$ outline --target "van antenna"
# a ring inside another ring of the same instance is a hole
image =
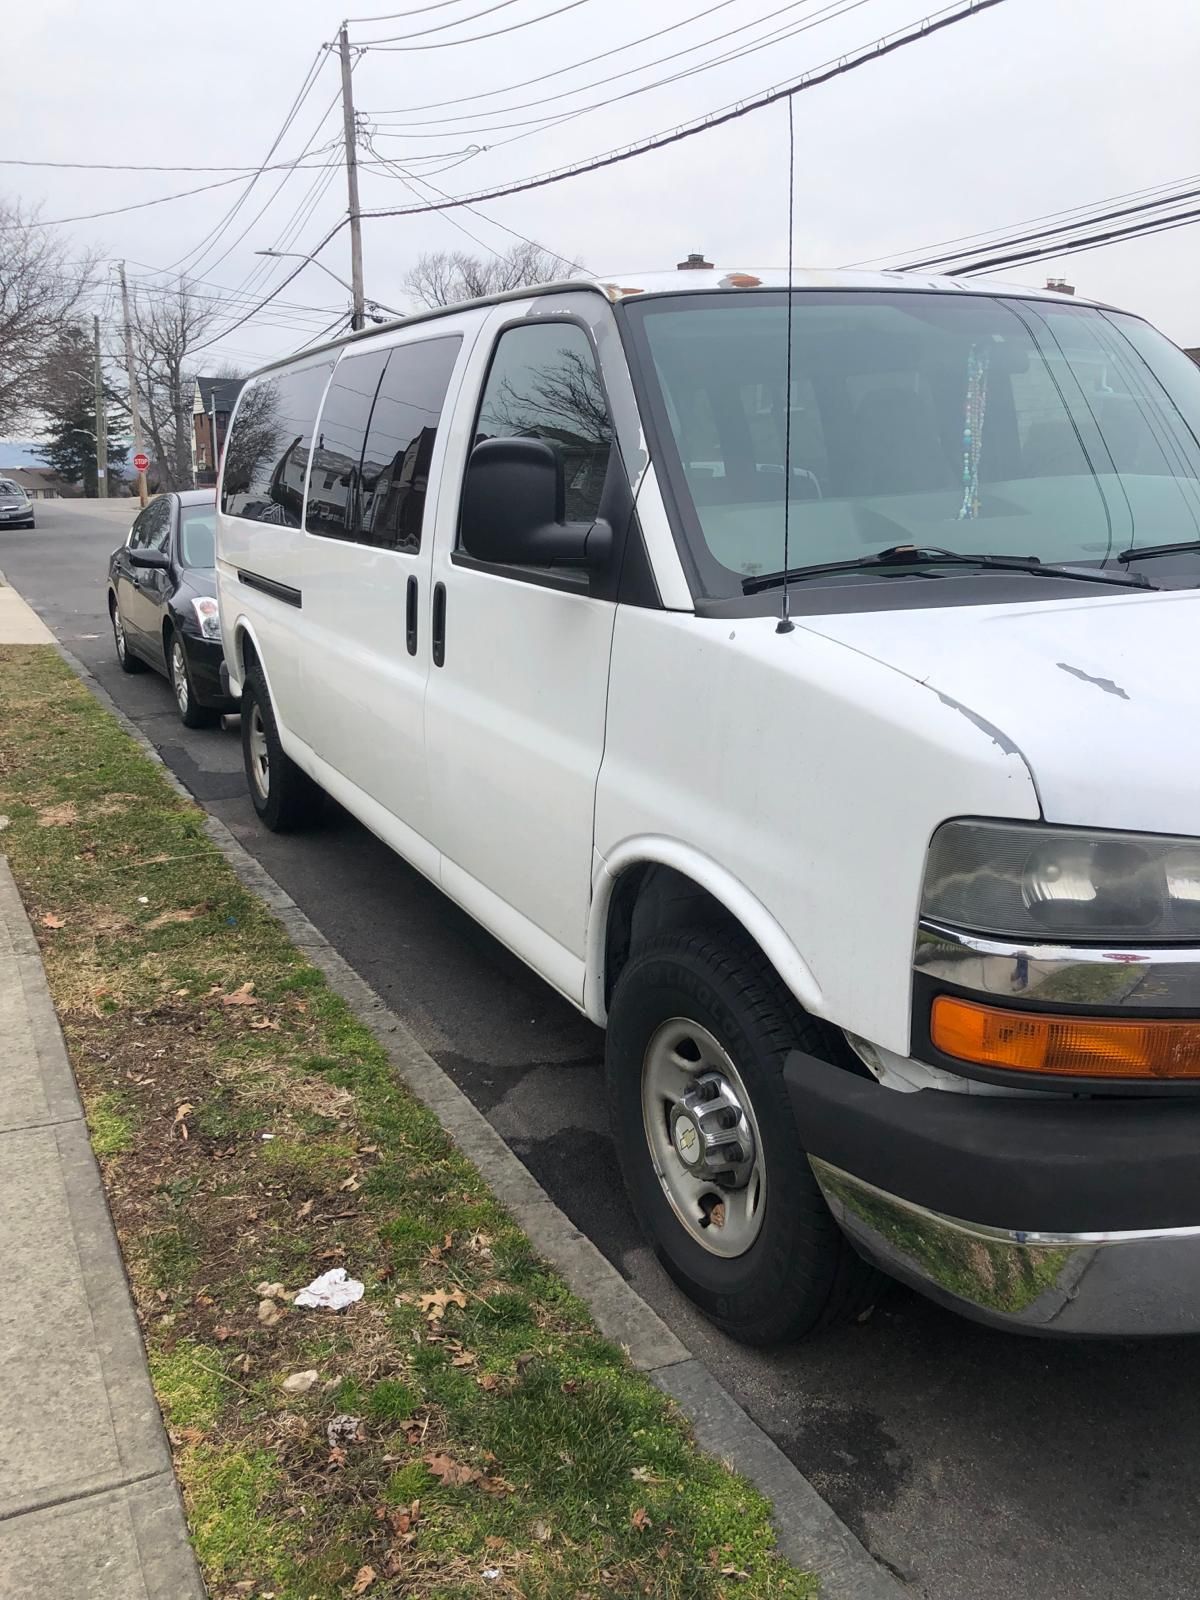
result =
[[[789,552],[791,481],[791,421],[793,289],[794,215],[794,133],[793,96],[787,95],[789,150],[788,169],[786,363],[784,400],[785,422],[784,495],[782,613],[775,632],[782,634],[792,632],[794,627],[789,615]]]

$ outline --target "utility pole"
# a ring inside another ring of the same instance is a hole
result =
[[[99,317],[94,314],[93,319],[94,345],[94,375],[95,393],[97,481],[97,498],[107,498],[107,451],[106,400],[101,361],[101,349]]]
[[[350,50],[347,28],[344,23],[339,32],[345,152],[350,222],[352,285],[353,300],[351,325],[355,331],[365,327],[365,314],[360,211],[356,146],[356,125],[352,91]]]
[[[131,420],[135,455],[143,454],[143,444],[137,388],[125,266],[123,259],[118,265],[122,297],[125,359],[129,389]],[[148,497],[145,472],[138,472],[139,499],[142,506],[146,505]]]

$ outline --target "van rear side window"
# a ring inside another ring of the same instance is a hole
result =
[[[297,529],[301,524],[304,501],[304,483],[317,409],[333,363],[325,361],[298,370],[288,369],[264,377],[248,386],[241,396],[225,451],[221,484],[221,507],[224,514]]]
[[[363,538],[378,547],[416,554],[419,550],[427,486],[438,424],[462,340],[456,335],[393,347],[375,402],[362,461],[361,486]]]
[[[424,503],[437,426],[461,342],[459,335],[421,341],[342,359],[328,389],[319,424],[310,475],[305,524],[307,533],[411,553],[420,549]]]
[[[325,395],[319,421],[308,488],[305,522],[306,532],[327,537],[356,540],[362,535],[359,478],[365,437],[381,376],[388,362],[388,351],[375,349],[362,354],[342,356]]]

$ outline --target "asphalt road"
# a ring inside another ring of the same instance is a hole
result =
[[[624,1197],[606,1125],[600,1077],[601,1035],[414,871],[339,810],[315,833],[279,838],[262,830],[245,793],[238,737],[231,731],[188,732],[179,725],[166,681],[119,672],[107,623],[104,581],[108,553],[125,532],[122,507],[40,504],[36,531],[0,531],[0,568],[72,652],[82,658],[200,802],[225,822],[366,980],[402,1015],[577,1225],[586,1231],[796,1463],[872,1551],[928,1600],[1192,1600],[1200,1588],[1196,1573],[1200,1500],[1200,1342],[1064,1343],[1016,1338],[969,1324],[898,1288],[863,1323],[787,1352],[748,1352],[713,1331],[668,1283],[639,1237]]]

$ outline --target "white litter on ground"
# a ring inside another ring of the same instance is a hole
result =
[[[340,1310],[361,1299],[364,1293],[364,1286],[362,1282],[348,1277],[345,1268],[338,1267],[330,1270],[316,1278],[296,1295],[293,1304],[298,1307],[326,1308]]]

